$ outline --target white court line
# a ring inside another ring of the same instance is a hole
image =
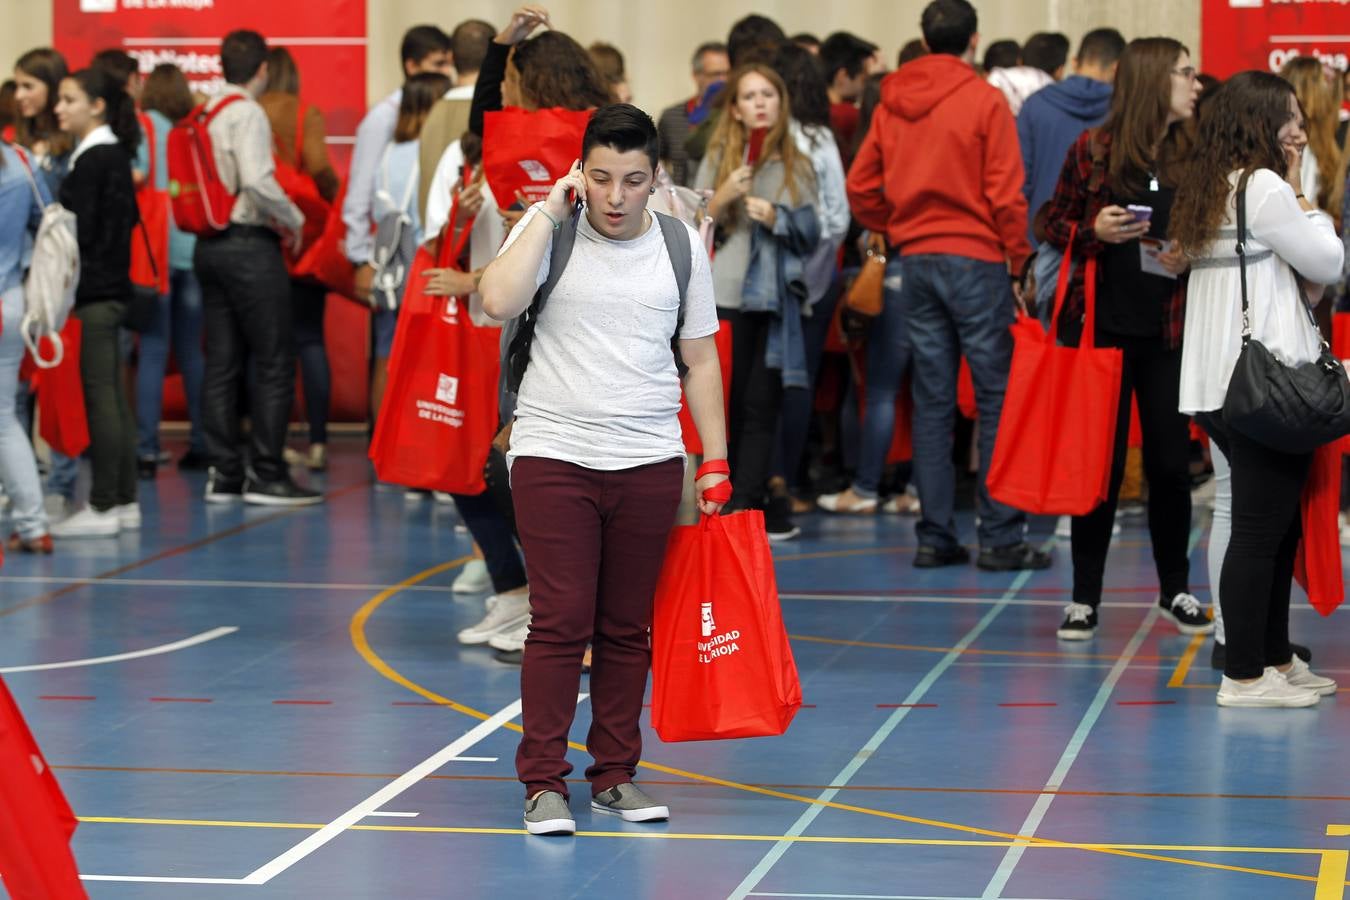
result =
[[[784,834],[784,839],[775,844],[729,896],[729,900],[742,900],[754,890],[794,842],[786,839],[800,836],[826,807],[820,804],[831,802],[866,762],[870,759],[937,681],[984,632],[1033,575],[1032,570],[1022,570],[1015,578],[999,602],[984,615],[949,652],[944,655],[912,690],[903,702],[904,706],[895,710],[846,766],[835,776],[830,785]]]
[[[378,811],[369,813],[370,816],[388,817],[409,818],[415,818],[421,814],[417,812]]]
[[[150,883],[193,884],[220,884],[241,885],[249,883],[242,879],[175,877],[96,875],[80,874],[80,879],[85,881]]]
[[[253,885],[264,884],[293,866],[421,781],[516,717],[521,712],[521,700],[518,699],[475,727],[458,739],[440,750],[297,844],[243,879],[243,883]],[[578,694],[578,703],[584,700],[588,694]]]
[[[1151,607],[1117,662],[1103,682],[1064,750],[1055,768],[1017,834],[1025,839],[1034,837],[1057,794],[1061,788],[1092,730],[1106,707],[1112,692],[1148,636],[1160,615],[1160,608],[1156,604]],[[981,900],[993,900],[1001,895],[1029,844],[1018,843],[1008,848],[998,868],[985,890]],[[1188,543],[1188,559],[1195,551],[1202,529],[1198,526],[1191,532]]]
[[[81,667],[119,662],[156,655],[165,654],[207,642],[236,632],[239,628],[232,626],[221,626],[186,639],[142,650],[101,657],[50,663],[0,668],[0,674],[5,674]]]
[[[1110,695],[1148,636],[1159,617],[1159,608],[1155,604],[1150,609],[1120,658],[1107,676],[1080,722],[1044,788],[1017,834],[1025,838],[1034,837],[1055,797],[1055,793],[1061,789],[1089,734],[1108,704]],[[1008,848],[1003,859],[980,900],[992,900],[1000,896],[1029,844],[1019,843]]]
[[[456,757],[446,761],[449,762],[481,762],[488,763],[497,762],[499,758],[497,757]]]
[[[746,896],[754,897],[801,898],[812,900],[982,900],[982,898],[917,895],[874,895],[852,894],[808,893],[754,892]],[[1047,898],[1037,898],[1037,900],[1047,900]],[[1020,900],[1028,900],[1027,897]]]

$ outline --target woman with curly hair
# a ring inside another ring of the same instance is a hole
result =
[[[1340,97],[1336,86],[1327,79],[1321,60],[1310,56],[1298,56],[1286,63],[1278,74],[1292,86],[1305,117],[1307,145],[1303,160],[1301,190],[1316,207],[1329,213],[1335,218],[1339,218],[1344,193],[1347,156],[1338,145],[1336,138],[1339,121]]]
[[[1196,154],[1187,162],[1173,208],[1170,235],[1192,262],[1181,360],[1180,412],[1195,416],[1231,466],[1232,524],[1218,585],[1227,649],[1218,705],[1242,707],[1294,707],[1315,705],[1319,696],[1335,694],[1336,682],[1313,673],[1291,650],[1288,625],[1291,581],[1300,534],[1300,498],[1312,455],[1283,453],[1226,424],[1222,411],[1247,328],[1285,366],[1316,361],[1322,341],[1307,305],[1321,299],[1321,287],[1339,277],[1345,253],[1329,217],[1318,211],[1302,189],[1307,134],[1295,90],[1277,75],[1247,71],[1228,80],[1209,100],[1200,123]],[[1244,260],[1237,256],[1239,215],[1245,220]]]

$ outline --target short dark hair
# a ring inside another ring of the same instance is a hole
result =
[[[727,47],[724,43],[718,42],[706,42],[698,46],[691,58],[691,67],[697,71],[701,71],[702,63],[702,57],[708,53],[717,53],[727,55]]]
[[[400,56],[403,64],[419,62],[435,52],[450,52],[452,48],[451,38],[437,26],[424,24],[411,27],[405,32],[400,45]]]
[[[830,127],[830,102],[824,64],[821,59],[797,42],[786,42],[780,45],[773,66],[785,83],[791,103],[792,117],[802,125]]]
[[[1015,40],[1005,39],[992,42],[986,48],[982,64],[986,72],[999,68],[1009,68],[1017,66],[1021,61],[1022,49]]]
[[[111,48],[100,51],[91,59],[91,65],[102,68],[115,78],[119,79],[124,84],[135,74],[139,71],[139,64],[134,58],[120,49]]]
[[[260,67],[266,62],[268,50],[265,39],[258,32],[250,30],[236,30],[227,34],[221,44],[221,61],[223,74],[227,83],[238,85],[245,84],[256,75]]]
[[[659,161],[659,141],[656,125],[649,115],[632,104],[613,104],[601,107],[594,112],[584,133],[582,145],[582,161],[586,159],[593,148],[599,146],[609,147],[621,153],[640,149],[649,159],[654,173]]]
[[[897,68],[902,67],[906,64],[924,56],[928,55],[929,52],[921,39],[916,38],[909,41],[901,47],[897,57]]]
[[[933,0],[923,11],[920,24],[923,37],[931,53],[961,56],[966,53],[971,39],[978,30],[978,18],[975,8],[966,0]]]
[[[1070,40],[1062,33],[1039,32],[1031,36],[1023,46],[1022,55],[1022,64],[1036,68],[1053,75],[1066,64],[1070,50]]]
[[[786,34],[776,22],[762,15],[752,14],[737,21],[730,30],[727,41],[728,56],[732,67],[744,64],[746,51],[767,44],[776,45],[786,39]]]
[[[820,56],[824,64],[826,82],[831,82],[838,70],[843,69],[849,78],[855,78],[863,71],[867,60],[878,50],[877,46],[850,33],[841,31],[829,35],[821,45]]]
[[[1083,37],[1078,50],[1077,59],[1078,63],[1093,62],[1104,66],[1108,66],[1118,61],[1126,46],[1126,42],[1120,32],[1113,28],[1100,28],[1089,32]]]
[[[789,42],[808,49],[812,47],[819,49],[822,44],[821,40],[814,34],[807,32],[801,32],[790,36]]]
[[[459,74],[476,73],[480,70],[490,44],[496,33],[496,29],[489,23],[480,19],[471,19],[457,25],[450,37],[452,54],[456,70]]]

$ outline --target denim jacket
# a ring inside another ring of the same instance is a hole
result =
[[[751,312],[772,312],[779,319],[769,336],[766,347],[766,366],[781,370],[784,387],[808,388],[805,343],[801,320],[803,303],[807,298],[805,279],[805,262],[821,239],[819,219],[815,207],[809,204],[792,208],[776,203],[777,216],[772,232],[756,224],[753,232],[749,265],[742,294],[742,309]]]
[[[31,250],[32,237],[42,216],[42,207],[37,202],[24,165],[13,147],[0,144],[3,163],[0,167],[0,292],[21,283]],[[50,201],[50,192],[39,168],[35,179],[44,204]]]

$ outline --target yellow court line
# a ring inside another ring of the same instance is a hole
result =
[[[1197,653],[1206,639],[1206,635],[1197,634],[1193,638],[1181,658],[1168,683],[1169,688],[1183,687],[1186,678]]]
[[[1028,836],[829,801],[745,784],[646,761],[640,761],[638,767],[743,792],[912,824],[1012,841],[1024,842],[1029,846],[1064,846],[1066,842],[1033,836]],[[365,624],[377,608],[404,589],[468,561],[469,557],[459,559],[432,567],[382,591],[365,604],[353,615],[349,629],[353,646],[366,662],[384,677],[429,700],[481,721],[491,719],[490,715],[447,698],[412,681],[395,670],[372,649],[365,634]],[[1218,870],[1255,874],[1292,880],[1314,881],[1314,877],[1160,856],[1133,851],[1102,848],[1075,848],[1112,855]],[[523,728],[514,722],[506,722],[501,727],[520,733]],[[585,745],[569,741],[568,747],[586,753]]]
[[[1347,868],[1350,861],[1350,851],[1324,851],[1317,879],[1314,900],[1344,900]]]
[[[681,833],[652,831],[632,832],[577,831],[577,837],[630,838],[634,839],[769,842],[787,841],[801,843],[1004,848],[1020,846],[1036,849],[1072,850],[1122,850],[1279,855],[1322,855],[1341,851],[1301,848],[1078,842],[1035,843],[1030,841],[993,841],[843,836],[787,836],[772,834]],[[317,823],[288,823],[247,821],[78,816],[80,823],[239,828],[318,830],[327,826]],[[389,832],[500,835],[527,835],[526,829],[452,826],[381,825],[351,825],[352,830]]]
[[[1350,836],[1350,825],[1340,824],[1328,824],[1326,831],[1327,836]]]

